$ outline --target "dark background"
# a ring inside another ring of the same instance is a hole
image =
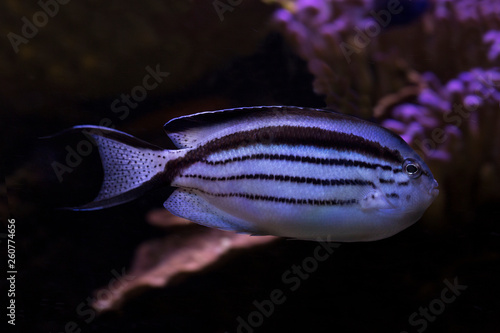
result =
[[[90,1],[61,5],[57,14],[16,54],[8,42],[2,46],[3,77],[0,82],[0,128],[3,134],[2,166],[6,181],[1,206],[3,225],[9,217],[16,219],[16,326],[8,328],[14,332],[160,332],[236,332],[240,315],[245,320],[256,309],[253,302],[267,300],[274,289],[282,290],[286,298],[254,332],[308,331],[313,332],[416,332],[424,326],[409,324],[409,317],[441,296],[446,280],[468,286],[434,321],[427,321],[426,332],[498,332],[500,308],[500,226],[500,208],[496,202],[486,202],[465,213],[460,221],[446,220],[445,227],[433,229],[427,226],[444,223],[428,215],[420,222],[391,238],[376,242],[343,244],[293,291],[281,277],[285,272],[313,255],[317,242],[281,240],[257,247],[232,252],[210,267],[163,288],[144,288],[128,299],[121,308],[94,317],[76,310],[96,290],[108,284],[113,277],[111,272],[129,268],[137,246],[147,240],[163,237],[171,232],[147,223],[146,215],[151,209],[160,207],[172,189],[162,189],[130,203],[101,211],[79,212],[58,209],[88,202],[96,194],[103,174],[95,151],[59,183],[51,164],[55,161],[65,162],[67,145],[74,147],[82,138],[76,134],[40,139],[75,125],[98,124],[101,119],[110,118],[116,128],[166,148],[173,148],[161,128],[165,122],[178,115],[231,107],[269,104],[324,107],[324,97],[314,94],[306,63],[297,56],[279,33],[273,32],[268,23],[275,7],[255,1],[244,2],[220,20],[211,2],[173,2],[168,4],[152,0],[143,3],[119,2],[100,4]],[[112,102],[141,82],[147,65],[153,67],[157,64],[171,75],[122,121],[109,109]],[[34,3],[15,6],[9,3],[0,4],[3,32],[21,32],[23,15],[29,18],[40,8]]]

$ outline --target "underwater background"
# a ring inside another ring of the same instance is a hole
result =
[[[0,52],[0,127],[3,137],[1,155],[5,182],[0,185],[1,245],[3,253],[4,320],[12,332],[326,332],[500,332],[500,2],[492,0],[337,0],[210,0],[82,1],[54,0],[23,2],[7,0],[0,3],[0,28],[3,37]],[[381,124],[402,136],[426,161],[440,185],[440,194],[419,222],[393,237],[377,242],[332,244],[282,239],[269,236],[249,236],[205,228],[168,214],[161,206],[173,189],[161,189],[127,204],[99,211],[79,212],[58,209],[82,204],[94,199],[103,177],[97,149],[83,134],[52,135],[72,126],[85,124],[109,126],[165,148],[173,148],[161,126],[174,117],[203,111],[253,105],[290,105],[333,109]],[[8,273],[8,258],[15,258],[15,273]],[[15,240],[15,250],[8,246],[8,239]],[[7,309],[14,298],[16,310]]]

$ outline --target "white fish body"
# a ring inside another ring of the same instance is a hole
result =
[[[104,128],[87,126],[79,128],[90,132],[97,142],[103,164],[105,176],[100,192],[94,201],[77,209],[86,210],[113,206],[136,198],[149,189],[161,186],[173,186],[177,188],[164,204],[169,212],[200,224],[225,230],[261,235],[265,234],[302,239],[341,241],[368,241],[382,239],[395,234],[416,222],[438,194],[437,183],[425,163],[400,137],[375,124],[331,111],[294,107],[271,106],[244,108],[206,112],[174,119],[165,125],[166,132],[179,150],[163,150],[121,132]]]

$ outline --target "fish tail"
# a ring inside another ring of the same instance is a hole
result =
[[[82,131],[85,135],[90,136],[95,140],[100,155],[104,173],[104,179],[97,197],[91,202],[82,206],[70,208],[74,210],[95,210],[115,206],[135,199],[152,189],[167,185],[162,174],[171,155],[170,151],[156,146],[119,131],[107,128],[95,126],[78,126],[73,129]]]

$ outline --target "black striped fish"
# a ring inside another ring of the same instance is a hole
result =
[[[203,225],[220,229],[259,235],[265,234],[302,239],[341,241],[368,241],[386,238],[399,232],[416,222],[438,194],[437,183],[427,165],[399,136],[373,123],[331,111],[296,107],[263,106],[205,112],[173,119],[165,124],[164,129],[179,150],[165,150],[119,131],[102,127],[78,126],[96,140],[104,169],[104,180],[96,200],[76,209],[85,210],[105,208],[133,200],[149,190],[164,186],[172,186],[177,188],[164,204],[171,213]]]

